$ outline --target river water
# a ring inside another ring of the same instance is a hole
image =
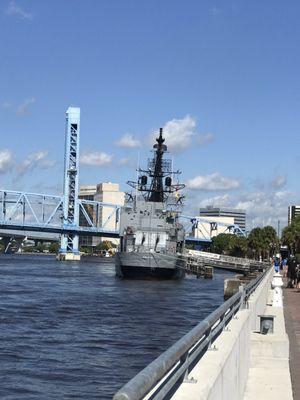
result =
[[[0,255],[0,400],[61,399],[97,399],[106,400],[111,399],[114,393],[140,370],[222,303],[224,278],[230,276],[230,272],[215,272],[213,280],[205,280],[188,277],[180,281],[129,281],[116,279],[113,264],[96,259],[88,258],[79,263],[68,263],[58,262],[51,256],[9,255]]]

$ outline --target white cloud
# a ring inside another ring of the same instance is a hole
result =
[[[191,145],[193,139],[196,135],[195,129],[196,125],[196,120],[188,115],[182,119],[173,119],[169,121],[164,125],[163,130],[163,134],[167,145],[170,151],[179,152],[185,149]],[[157,135],[157,131],[153,135],[156,139]]]
[[[276,177],[271,181],[271,184],[272,188],[277,189],[282,188],[286,183],[286,178],[283,176],[280,175]]]
[[[196,190],[209,191],[213,191],[230,190],[239,188],[240,183],[237,179],[224,177],[217,172],[210,175],[202,176],[197,176],[194,178],[187,181],[187,188]]]
[[[41,159],[39,163],[39,167],[43,169],[48,169],[54,167],[57,163],[58,162],[53,160],[49,160]]]
[[[171,152],[178,153],[184,150],[192,145],[202,145],[209,142],[213,139],[213,134],[209,133],[203,134],[198,134],[196,130],[196,119],[188,115],[181,119],[173,119],[169,121],[164,125],[163,130],[163,135],[166,141],[166,145]],[[151,141],[155,140],[158,135],[157,131],[151,134]]]
[[[0,150],[0,174],[4,174],[8,172],[11,168],[12,164],[12,155],[10,151],[6,149],[4,150]]]
[[[116,143],[117,146],[125,148],[137,148],[141,146],[141,142],[137,139],[133,137],[134,136],[130,134],[126,134],[122,136]]]
[[[199,203],[199,207],[205,207],[209,206],[218,207],[227,207],[230,203],[231,198],[230,197],[228,194],[223,194],[225,195],[210,197],[212,198],[206,198],[200,201]]]
[[[282,191],[272,192],[268,191],[260,191],[240,193],[233,195],[226,194],[223,196],[216,196],[209,198],[202,198],[198,203],[198,207],[205,207],[209,205],[216,207],[226,207],[246,210],[247,229],[251,230],[253,227],[271,225],[276,228],[279,220],[282,228],[287,224],[287,220],[288,206],[297,200],[297,195],[287,191]]]
[[[30,154],[17,166],[17,170],[19,174],[19,176],[21,176],[30,171],[38,167],[45,169],[52,167],[56,163],[52,161],[46,160],[45,159],[48,153],[47,151],[39,151]]]
[[[22,19],[31,20],[33,19],[33,14],[23,9],[13,1],[10,1],[10,2],[7,8],[6,13],[8,15],[15,16],[13,15],[21,17]]]
[[[17,114],[20,116],[26,115],[28,112],[28,110],[29,106],[35,103],[35,99],[33,96],[32,98],[26,99],[17,109]]]
[[[113,156],[108,154],[104,152],[90,151],[92,152],[85,152],[81,155],[80,160],[80,161],[83,165],[96,166],[101,166],[110,165],[112,161],[113,157]]]

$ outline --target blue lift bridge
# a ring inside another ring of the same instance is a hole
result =
[[[121,205],[78,199],[79,183],[79,156],[80,134],[80,108],[74,107],[69,107],[66,113],[64,180],[63,196],[58,196],[45,194],[6,190],[0,190],[0,231],[23,232],[38,232],[61,235],[61,243],[58,260],[80,260],[79,245],[79,236],[97,236],[115,238],[119,237],[119,212]],[[102,217],[104,207],[111,210],[105,221]],[[110,228],[112,219],[115,223],[114,229]],[[79,225],[79,215],[81,221]]]

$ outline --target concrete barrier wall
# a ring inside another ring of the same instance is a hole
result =
[[[194,379],[189,382],[184,382],[172,397],[172,400],[242,400],[247,381],[250,364],[251,332],[259,328],[257,314],[264,314],[273,273],[273,271],[270,271],[248,301],[248,308],[243,310],[239,311],[235,318],[228,324],[228,330],[223,331],[219,338],[214,343],[216,350],[209,350],[191,372],[188,377]]]
[[[264,279],[263,281],[255,291],[251,297],[248,302],[248,306],[251,311],[251,331],[259,331],[259,319],[257,315],[264,314],[266,307],[274,271],[271,269]]]

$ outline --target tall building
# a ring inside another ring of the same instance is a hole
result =
[[[288,207],[288,225],[290,225],[293,220],[297,217],[300,217],[300,205],[292,205]]]
[[[125,193],[120,191],[119,190],[119,184],[108,182],[100,183],[96,185],[84,185],[80,187],[79,198],[89,200],[120,205],[124,205]],[[101,227],[105,222],[105,228],[108,230],[115,230],[116,222],[116,215],[112,207],[106,206],[101,207],[98,209],[92,206],[86,205],[85,208],[94,224]],[[102,238],[95,236],[82,236],[80,239],[80,246],[97,246],[102,240]],[[83,215],[80,214],[80,225],[88,225]],[[115,243],[118,243],[118,239],[110,238],[105,238],[105,240],[109,240]]]
[[[246,230],[246,214],[245,210],[239,209],[229,208],[225,208],[208,206],[204,208],[200,208],[200,217],[210,217],[208,218],[217,217],[226,217],[233,218],[234,224],[239,226],[239,227],[244,233]]]

